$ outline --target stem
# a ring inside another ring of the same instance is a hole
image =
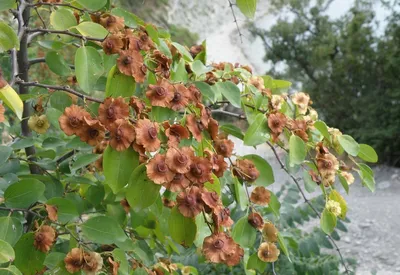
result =
[[[78,38],[84,40],[89,40],[94,41],[103,42],[105,38],[99,38],[89,37],[78,34],[68,31],[64,31],[45,29],[36,28],[34,29],[28,29],[27,31],[28,33],[32,33],[32,35],[34,35],[38,33],[47,34],[60,34],[67,35]]]

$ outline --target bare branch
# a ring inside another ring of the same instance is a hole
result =
[[[25,86],[40,87],[48,89],[59,90],[65,91],[71,94],[75,95],[84,100],[88,100],[94,102],[101,103],[104,101],[103,100],[89,96],[83,94],[78,92],[77,91],[72,89],[68,86],[61,86],[53,85],[43,84],[36,82],[29,82],[17,81],[16,83],[20,85]]]
[[[220,114],[229,116],[234,117],[240,119],[246,119],[246,117],[244,115],[231,112],[225,111],[226,110],[217,109],[215,110],[211,110],[212,114]]]
[[[40,63],[44,63],[46,62],[45,58],[37,58],[29,60],[29,66],[34,65]],[[71,69],[75,69],[75,66],[71,64],[68,64],[68,65]]]
[[[18,63],[17,58],[17,52],[15,48],[14,47],[11,51],[11,59],[12,73],[10,82],[10,86],[13,86],[15,83],[15,81],[19,73]]]
[[[104,41],[105,38],[102,39],[100,38],[89,37],[74,33],[66,30],[66,31],[53,30],[47,29],[43,29],[37,28],[35,29],[29,29],[26,31],[32,34],[30,35],[37,35],[37,33],[42,34],[60,34],[67,35],[78,38],[84,40],[88,40],[101,42]]]
[[[30,4],[31,7],[35,7],[36,8],[42,6],[55,6],[64,7],[68,7],[72,9],[74,9],[83,13],[86,12],[90,14],[92,14],[95,12],[91,12],[86,9],[82,9],[74,6],[68,3],[50,3],[38,2],[34,4]]]
[[[233,9],[234,4],[230,1],[232,0],[228,0],[230,9],[231,9],[232,15],[234,19],[234,24],[235,22],[238,31],[241,43],[243,43],[243,34],[241,32],[237,19],[236,15],[234,11],[234,7]]]
[[[269,142],[267,142],[268,145],[272,150],[275,156],[281,167],[291,178],[296,185],[304,200],[309,206],[319,219],[321,219],[321,215],[320,214],[315,208],[312,204],[311,202],[306,196],[300,185],[299,181],[295,178],[285,166],[281,160],[277,152],[275,147]],[[338,246],[334,240],[330,235],[326,234],[332,244],[334,245],[337,252],[340,257],[341,261],[342,264],[345,269],[345,274],[350,274],[350,271],[347,266],[344,259],[342,254]]]

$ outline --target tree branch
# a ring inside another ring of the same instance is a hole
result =
[[[243,114],[239,114],[219,109],[215,109],[217,110],[211,110],[212,114],[220,114],[229,116],[234,117],[240,119],[246,119],[246,118]]]
[[[29,66],[40,63],[44,63],[46,62],[45,58],[37,58],[29,60]],[[70,64],[67,65],[72,69],[75,69],[75,66]]]
[[[267,141],[268,146],[271,148],[275,156],[281,167],[291,178],[296,185],[302,196],[304,200],[309,206],[317,216],[320,220],[321,219],[321,215],[320,214],[315,208],[307,197],[306,197],[304,192],[301,187],[299,182],[290,172],[285,166],[281,160],[277,152],[275,147],[269,142]],[[345,274],[350,274],[350,271],[347,266],[344,259],[342,254],[338,246],[334,240],[330,235],[326,234],[332,244],[334,245],[337,252],[340,257],[341,261],[342,264],[345,269]]]
[[[30,4],[31,7],[49,6],[51,6],[68,7],[74,9],[83,13],[88,12],[86,13],[92,14],[95,12],[91,12],[88,10],[79,8],[72,5],[68,3],[52,3],[38,2],[34,4]]]
[[[243,43],[243,34],[241,32],[237,19],[236,15],[233,8],[234,4],[230,1],[232,0],[228,0],[230,9],[231,9],[232,15],[234,19],[234,23],[236,24],[236,27],[238,31],[241,43]]]
[[[67,35],[78,38],[83,40],[87,40],[94,41],[103,42],[105,38],[102,39],[100,38],[89,37],[74,33],[70,31],[66,30],[66,31],[53,30],[47,29],[36,28],[32,29],[27,29],[26,31],[30,33],[32,34],[30,35],[37,35],[37,33],[44,34],[60,34]]]
[[[46,88],[47,89],[60,90],[65,91],[71,94],[75,95],[84,100],[88,100],[94,102],[101,103],[104,101],[103,100],[89,96],[83,94],[74,90],[68,86],[61,86],[53,85],[43,84],[36,82],[31,82],[17,81],[17,82],[19,85],[28,87],[29,86]]]

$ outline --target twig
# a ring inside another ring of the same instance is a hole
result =
[[[60,34],[67,35],[78,38],[84,40],[89,40],[94,41],[103,42],[105,38],[99,38],[89,37],[78,34],[72,32],[67,30],[63,31],[57,30],[43,29],[39,28],[35,28],[33,29],[27,29],[27,32],[32,33],[30,34],[34,35],[38,33],[47,34]]]
[[[56,160],[57,165],[58,165],[67,159],[73,156],[77,151],[78,150],[73,150],[69,152],[62,156]]]
[[[232,112],[230,112],[223,110],[218,109],[216,110],[211,110],[212,114],[219,114],[235,117],[241,119],[246,119],[246,117],[245,116],[241,114],[237,114]]]
[[[68,7],[74,9],[83,13],[86,12],[90,14],[94,14],[94,12],[91,12],[85,9],[82,9],[74,6],[68,3],[50,3],[38,2],[34,4],[30,4],[31,7],[35,7],[36,8],[42,6],[51,6]]]
[[[89,96],[83,94],[76,91],[72,89],[68,86],[61,86],[53,85],[43,84],[36,82],[28,82],[18,81],[17,83],[23,86],[29,86],[40,87],[48,89],[59,90],[65,91],[71,94],[73,94],[84,100],[88,100],[94,102],[101,103],[104,101],[103,100]]]
[[[318,217],[320,219],[321,219],[321,215],[320,214],[315,208],[310,201],[305,195],[305,194],[300,185],[298,181],[290,172],[285,166],[281,160],[274,146],[269,142],[267,142],[267,143],[272,150],[275,156],[281,167],[291,178],[296,185],[302,196],[304,200]],[[326,235],[334,246],[337,252],[340,257],[341,261],[342,264],[345,269],[345,273],[349,275],[350,271],[346,265],[345,261],[341,252],[338,246],[334,240],[330,235],[326,234]]]
[[[235,22],[238,31],[241,43],[243,43],[243,34],[241,32],[236,16],[233,8],[234,4],[230,1],[232,0],[228,0],[230,9],[231,9],[232,14],[234,19],[234,24]]]
[[[34,9],[35,11],[42,23],[44,28],[47,29],[46,23],[45,22],[39,12],[37,8],[38,7],[34,7]]]
[[[274,264],[274,262],[272,262],[272,271],[273,275],[276,275]]]
[[[29,60],[29,66],[40,63],[45,63],[46,61],[46,59],[44,58],[37,58]],[[70,64],[67,65],[72,69],[75,69],[75,66]]]

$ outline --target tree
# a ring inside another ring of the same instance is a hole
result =
[[[283,92],[291,86],[290,82],[252,74],[251,68],[227,63],[207,64],[205,44],[188,48],[171,41],[168,34],[125,10],[113,7],[110,1],[77,0],[72,2],[51,0],[44,2],[6,0],[1,2],[0,9],[10,12],[18,22],[17,31],[5,23],[0,23],[0,51],[8,51],[9,75],[0,77],[0,118],[4,132],[12,138],[11,144],[0,146],[0,273],[25,274],[167,274],[228,273],[230,268],[239,273],[271,272],[293,270],[318,273],[325,268],[339,272],[339,262],[348,274],[350,261],[344,258],[335,242],[338,237],[335,227],[343,230],[347,208],[344,198],[336,189],[335,181],[337,177],[347,192],[354,179],[351,170],[358,173],[364,185],[373,191],[375,187],[372,171],[363,161],[376,162],[378,157],[373,149],[334,129],[329,129],[309,105],[311,99],[304,92],[287,97]],[[292,181],[276,194],[265,188],[274,183],[273,171],[267,161],[257,155],[237,155],[228,134],[241,139],[247,147],[266,143]],[[247,119],[251,126],[244,132],[233,125],[220,125],[212,117],[216,113]],[[318,217],[322,226],[309,233],[295,229],[296,223]],[[307,198],[297,178],[292,174],[303,168],[306,190],[311,193],[320,186],[321,191],[312,199]],[[245,116],[221,110],[225,103],[245,110]],[[317,242],[336,251],[337,255],[321,254]],[[354,161],[352,165],[339,165],[338,156]],[[279,150],[287,152],[285,161],[278,155]]]
[[[370,142],[379,153],[383,161],[393,165],[399,165],[400,149],[400,143],[396,133],[400,133],[399,122],[400,105],[399,80],[397,76],[398,66],[398,53],[397,42],[399,30],[398,13],[394,10],[382,36],[377,32],[374,21],[375,15],[372,7],[373,1],[356,1],[350,12],[337,19],[330,18],[327,14],[328,6],[334,1],[288,1],[278,0],[271,4],[278,10],[290,10],[294,16],[294,20],[279,19],[275,25],[268,31],[253,28],[254,33],[263,39],[267,51],[265,59],[275,64],[282,62],[286,63],[286,68],[280,76],[301,84],[298,88],[308,92],[315,100],[314,104],[328,124],[335,126],[352,135],[361,142]]]

